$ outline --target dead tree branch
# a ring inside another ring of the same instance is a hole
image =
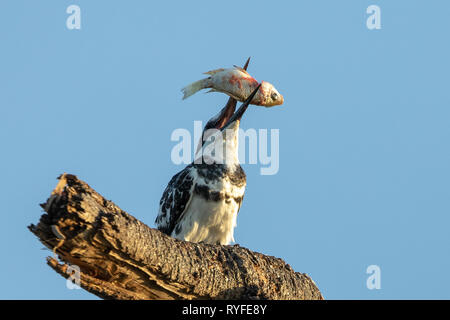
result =
[[[177,240],[147,226],[122,210],[113,203],[105,199],[88,185],[73,175],[64,174],[46,203],[41,205],[45,211],[38,224],[29,226],[30,231],[36,235],[40,241],[57,254],[61,262],[54,258],[48,258],[48,264],[57,272],[66,278],[70,277],[68,266],[77,265],[81,272],[80,284],[82,288],[104,299],[322,299],[322,295],[312,279],[305,274],[294,272],[292,268],[281,259],[260,254],[238,246],[224,246],[192,243]]]

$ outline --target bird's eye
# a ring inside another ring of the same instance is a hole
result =
[[[277,100],[278,98],[278,94],[276,93],[272,93],[271,97],[273,101],[274,100]]]

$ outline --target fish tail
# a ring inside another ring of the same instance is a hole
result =
[[[189,97],[199,91],[206,88],[210,87],[209,84],[209,78],[206,78],[192,83],[183,88],[182,91],[184,95],[183,98],[183,100]]]

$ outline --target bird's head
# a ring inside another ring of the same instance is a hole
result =
[[[236,99],[230,98],[226,106],[216,115],[209,120],[205,126],[202,134],[202,138],[197,149],[197,153],[202,149],[204,150],[208,147],[212,147],[211,144],[217,144],[218,140],[225,142],[233,140],[237,140],[240,121],[243,115],[246,111],[251,101],[257,93],[261,86],[260,84],[249,96],[235,113],[236,105]]]

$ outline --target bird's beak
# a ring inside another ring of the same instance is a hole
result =
[[[230,98],[227,103],[226,105],[221,111],[215,126],[217,130],[218,129],[221,129],[227,122],[232,116],[236,109],[237,100]]]
[[[247,70],[251,57],[249,57],[246,62],[243,68],[245,70]]]
[[[226,125],[221,128],[223,129],[227,127],[232,123],[235,121],[240,120],[247,109],[250,103],[258,91],[261,86],[261,84],[258,85],[258,86],[250,95],[240,107],[231,117],[228,121]]]

